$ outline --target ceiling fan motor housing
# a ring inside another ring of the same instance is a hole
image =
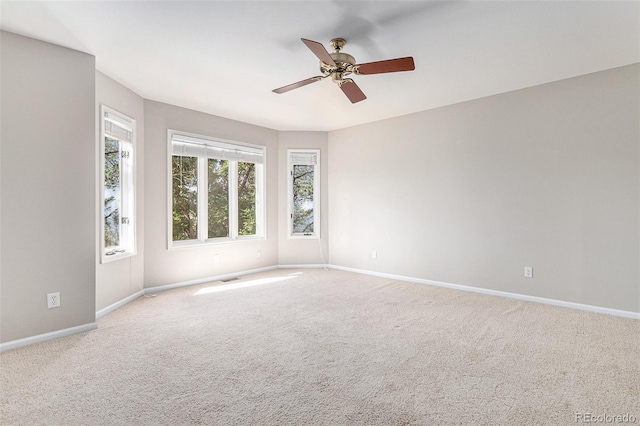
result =
[[[345,73],[343,72],[351,73],[354,65],[355,65],[355,58],[348,54],[340,52],[335,52],[330,54],[336,65],[337,66],[330,65],[320,61],[320,70],[326,75],[336,72]]]
[[[326,76],[331,76],[333,81],[338,83],[338,82],[342,81],[343,76],[351,74],[353,72],[353,68],[356,63],[355,59],[353,56],[340,51],[346,43],[346,40],[339,38],[335,38],[330,41],[331,48],[334,48],[334,52],[329,54],[335,63],[335,66],[327,64],[320,60],[320,71]]]
[[[338,66],[342,68],[347,68],[350,64],[351,66],[355,65],[355,58],[349,54],[341,52],[336,51],[336,52],[330,54],[334,61]]]

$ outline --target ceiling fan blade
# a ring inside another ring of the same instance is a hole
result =
[[[303,42],[321,61],[327,64],[332,66],[336,66],[335,62],[326,49],[321,43],[307,39],[301,38]]]
[[[323,79],[324,78],[326,77],[322,76],[317,76],[315,77],[309,78],[298,82],[281,87],[273,90],[274,93],[278,93],[279,94],[284,93],[297,88],[304,86]]]
[[[347,79],[339,86],[343,92],[349,99],[352,103],[356,103],[366,99],[366,96],[352,79]]]
[[[405,58],[400,58],[381,61],[367,63],[356,65],[356,74],[375,74],[415,70],[415,66],[413,57],[403,57]]]

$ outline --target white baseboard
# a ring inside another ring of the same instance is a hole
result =
[[[319,269],[328,268],[329,266],[330,265],[322,264],[301,264],[297,265],[293,264],[291,265],[278,265],[277,268],[280,269]]]
[[[448,288],[464,291],[496,296],[545,304],[593,312],[634,319],[640,319],[640,313],[578,303],[521,294],[481,288],[430,280],[372,271],[329,264],[328,267],[334,269],[381,277]]]
[[[276,269],[279,267],[276,265],[238,272],[230,273],[222,275],[214,276],[193,280],[147,288],[145,288],[145,293],[148,294],[150,293],[164,291],[176,288],[200,284],[215,281],[220,281],[240,276],[263,272]]]
[[[145,294],[187,286],[201,284],[214,281],[219,281],[239,276],[268,271],[275,269],[317,269],[328,268],[399,280],[448,288],[470,292],[527,301],[587,311],[634,319],[640,319],[640,313],[559,300],[482,288],[444,282],[373,271],[330,264],[290,264],[286,265],[278,265],[198,279],[149,288],[145,288]],[[126,304],[142,295],[142,291],[100,310],[95,314],[98,318]]]
[[[96,322],[86,324],[56,331],[21,339],[11,341],[0,344],[0,352],[33,344],[47,341],[93,330],[99,328]]]
[[[269,271],[276,269],[317,269],[328,268],[416,283],[448,288],[464,291],[528,301],[610,315],[634,319],[640,319],[640,313],[559,300],[462,285],[399,275],[366,270],[330,264],[302,264],[298,265],[277,265],[204,278],[148,288],[143,289],[145,294],[215,281],[219,281],[240,276]],[[78,326],[8,342],[0,343],[0,352],[84,332],[93,330],[98,328],[98,324],[94,322]],[[143,295],[143,291],[139,291],[123,299],[96,312],[97,319],[127,304]]]
[[[143,291],[139,291],[125,298],[106,307],[96,312],[96,320],[109,313],[129,303],[134,300],[143,295]]]

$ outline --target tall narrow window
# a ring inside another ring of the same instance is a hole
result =
[[[264,166],[265,148],[251,145],[246,145],[178,132],[170,131],[169,136],[172,176],[171,237],[168,245],[173,246],[206,243],[211,243],[264,236]]]
[[[254,235],[256,232],[256,189],[255,176],[256,164],[245,162],[238,162],[238,235]]]
[[[173,204],[173,234],[175,240],[187,240],[197,238],[197,200],[198,194],[197,157],[183,156],[174,156],[172,160]]]
[[[101,253],[102,263],[135,254],[135,178],[134,174],[135,154],[135,120],[102,105],[101,110],[101,160],[102,182],[101,200],[102,200]]]
[[[229,161],[218,159],[208,159],[208,238],[218,238],[229,237]]]
[[[293,238],[320,238],[320,192],[319,188],[320,178],[320,150],[288,150],[289,196],[289,235]]]

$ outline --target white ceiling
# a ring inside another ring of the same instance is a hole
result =
[[[640,62],[640,1],[539,1],[535,2],[505,1],[405,1],[174,1],[13,2],[3,0],[0,6],[0,28],[96,55],[97,69],[147,98],[279,130],[332,130],[465,101],[620,66]],[[278,96],[270,90],[319,74],[317,59],[301,41],[301,37],[319,41],[328,48],[329,39],[341,36],[348,41],[344,51],[353,55],[359,63],[413,55],[417,70],[410,72],[353,77],[369,99],[353,105],[329,79]]]

